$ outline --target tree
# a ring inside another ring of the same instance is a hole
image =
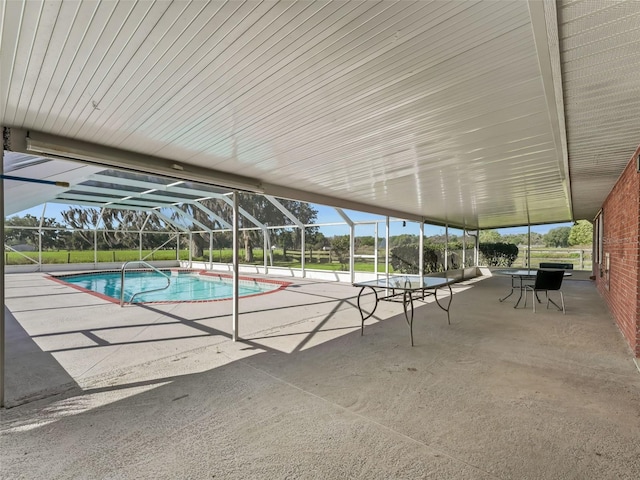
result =
[[[39,233],[35,228],[40,226],[40,219],[27,213],[24,217],[14,216],[6,220],[5,225],[5,242],[9,245],[28,244],[36,247],[40,244],[38,239]],[[42,245],[43,249],[61,248],[64,245],[65,227],[53,218],[44,217],[42,221],[42,225],[43,229],[41,235]],[[33,227],[28,229],[20,228],[9,228],[12,227]],[[54,227],[55,230],[49,229]]]
[[[571,229],[570,227],[559,227],[550,230],[544,237],[545,246],[550,247],[558,247],[565,248],[569,246],[569,237]]]
[[[527,233],[523,233],[519,234],[511,234],[503,235],[501,241],[505,243],[511,243],[517,245],[527,245],[529,241]],[[539,233],[535,232],[531,232],[531,245],[544,245],[543,235]]]
[[[400,235],[393,236],[389,238],[390,247],[392,248],[398,246],[418,244],[419,240],[418,241],[418,236],[410,234],[402,234]]]
[[[280,233],[279,238],[283,251],[283,258],[286,262],[287,258],[287,249],[291,249],[294,245],[292,232],[289,230],[285,230]]]
[[[281,210],[263,195],[243,193],[239,195],[238,203],[241,207],[264,225],[283,226],[292,223]],[[318,212],[306,202],[282,199],[278,199],[279,203],[302,223],[306,224],[315,222]],[[253,262],[253,254],[251,250],[254,244],[262,240],[260,230],[245,230],[242,234],[245,245],[245,261]],[[277,238],[285,231],[289,231],[292,242],[291,248],[301,248],[302,232],[300,228],[287,229],[283,228],[270,229],[270,233]],[[305,238],[309,237],[312,240],[319,227],[306,227]],[[241,215],[241,227],[251,228],[256,226]]]
[[[359,239],[359,245],[361,246],[374,247],[375,245],[375,237],[373,236],[362,236],[356,238]]]
[[[494,243],[480,243],[479,247],[481,259],[481,263],[488,266],[498,266],[511,267],[511,266],[517,257],[519,251],[517,245],[500,242]]]
[[[346,270],[350,253],[350,235],[343,235],[341,236],[336,236],[332,237],[331,242],[331,248],[333,252],[337,255],[343,269]]]
[[[394,271],[409,274],[415,274],[419,273],[419,246],[414,244],[412,245],[403,245],[392,248],[390,262]],[[428,273],[442,271],[443,267],[438,263],[438,253],[431,245],[423,245],[423,272]]]
[[[291,233],[292,223],[280,209],[262,195],[246,193],[238,193],[238,206],[264,225],[282,226],[281,228],[269,229],[269,234],[278,239],[279,243],[283,243],[281,236],[285,230],[285,226],[292,236],[292,243],[291,248],[301,246],[301,230],[295,227]],[[240,236],[245,250],[245,262],[253,263],[253,246],[263,241],[262,231],[256,228],[255,224],[244,215],[240,214],[238,220],[238,225],[241,230]],[[317,211],[308,204],[303,202],[282,199],[278,201],[301,222],[305,224],[314,222],[317,216]],[[216,214],[221,220],[231,223],[233,211],[232,206],[219,195],[212,198],[198,201],[202,206]],[[223,226],[217,218],[212,217],[194,204],[186,203],[178,207],[199,222],[213,230],[222,229]],[[192,236],[192,248],[196,257],[202,256],[204,248],[208,248],[208,233],[197,233],[203,229],[199,226],[195,225],[189,227],[195,232]],[[317,227],[307,228],[307,233],[312,236],[317,231]],[[186,188],[191,184],[185,183]]]
[[[98,248],[105,249],[127,248],[131,249],[139,247],[139,236],[137,232],[141,230],[144,224],[145,230],[153,230],[160,231],[165,228],[158,217],[147,212],[106,208],[101,211],[96,208],[71,207],[60,214],[67,225],[74,229],[72,235],[68,237],[67,249],[81,249],[94,244],[94,231],[98,228]]]
[[[501,234],[495,230],[490,229],[488,230],[481,230],[479,233],[479,243],[497,243],[501,241]]]
[[[330,241],[323,233],[318,231],[319,232],[315,232],[312,236],[312,242],[313,248],[317,250],[321,250],[326,247],[329,247],[330,243]]]
[[[578,220],[571,228],[568,240],[570,246],[579,245],[586,245],[591,244],[593,236],[593,224],[586,220]]]
[[[38,245],[38,234],[37,230],[17,228],[9,228],[12,227],[37,227],[39,224],[39,219],[32,215],[28,214],[23,217],[17,216],[10,217],[5,223],[5,237],[4,241],[9,245],[29,244],[34,246]]]

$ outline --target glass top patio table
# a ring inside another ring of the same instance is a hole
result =
[[[415,291],[426,289],[433,289],[442,287],[455,282],[455,280],[445,277],[420,276],[416,275],[406,275],[404,276],[391,276],[368,281],[358,282],[353,283],[353,286],[360,287],[366,287],[384,289],[389,289]]]
[[[535,278],[539,269],[533,269],[502,269],[493,271],[494,274],[511,276],[511,291],[504,297],[498,300],[502,302],[511,296],[516,291],[520,292],[518,298],[513,308],[517,308],[523,297],[523,293],[526,286],[524,282],[527,281],[533,281]],[[565,271],[564,276],[571,276],[571,272]],[[553,269],[542,269],[545,270],[555,270]]]
[[[364,322],[373,315],[380,301],[386,301],[402,303],[406,320],[410,330],[411,345],[414,346],[413,335],[414,300],[423,300],[432,294],[438,307],[447,313],[447,320],[450,325],[449,311],[453,294],[450,285],[456,282],[452,278],[412,275],[404,276],[392,276],[366,281],[353,283],[353,286],[361,288],[357,299],[357,304],[361,317],[361,335],[364,335]],[[372,310],[367,313],[363,308],[361,302],[362,294],[367,288],[373,292],[375,303]],[[444,306],[437,297],[438,288],[447,287],[449,291],[448,303]],[[377,294],[380,290],[381,295]]]

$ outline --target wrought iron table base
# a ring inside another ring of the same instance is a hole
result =
[[[396,293],[394,288],[389,288],[384,290],[391,290],[391,294],[380,297],[378,295],[379,288],[371,286],[362,286],[357,298],[357,304],[361,317],[361,335],[364,335],[364,322],[373,316],[380,301],[402,302],[405,318],[410,330],[411,346],[414,346],[413,334],[414,300],[423,300],[428,296],[433,295],[436,303],[440,309],[447,313],[448,324],[450,325],[450,307],[452,300],[452,290],[449,282],[441,286],[432,288],[424,288],[416,290],[404,290],[400,293]],[[375,298],[375,303],[371,312],[366,315],[361,305],[361,298],[364,290],[368,288],[372,290]],[[440,302],[437,296],[438,289],[444,286],[449,288],[449,299],[445,307]],[[433,289],[433,292],[427,291]]]
[[[523,295],[523,292],[527,286],[523,285],[523,280],[531,280],[535,279],[535,275],[524,276],[518,275],[511,275],[511,290],[509,294],[504,297],[499,299],[500,302],[502,302],[508,298],[513,294],[515,290],[519,290],[519,296],[513,308],[517,308],[522,299]],[[516,285],[516,279],[520,280],[519,281],[519,285]],[[541,301],[538,299],[539,303]]]

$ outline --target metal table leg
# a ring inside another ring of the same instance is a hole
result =
[[[357,304],[361,317],[361,337],[364,333],[364,322],[373,315],[377,307],[379,301],[376,289],[371,287],[366,287],[362,287],[358,295],[357,300]],[[360,299],[361,301],[361,296],[365,288],[369,288],[372,290],[375,297],[375,303],[373,309],[369,314],[365,316],[365,312],[363,310],[361,306]]]
[[[506,296],[502,298],[499,299],[499,302],[502,302],[508,298],[512,295],[514,290],[513,285],[512,286],[510,293]],[[513,278],[512,281],[513,283]]]
[[[449,296],[449,300],[447,305],[446,308],[441,305],[439,300],[438,299],[437,294],[438,288],[434,289],[434,294],[435,300],[438,306],[443,310],[447,312],[448,322],[449,326],[450,324],[450,312],[449,314],[450,307],[452,300],[452,289],[449,283],[447,286],[449,290],[450,295]]]
[[[411,346],[414,346],[412,327],[414,312],[413,297],[410,291],[405,291],[403,295],[403,306],[405,317],[410,329]],[[410,316],[407,307],[407,306],[410,306]]]
[[[512,275],[511,278],[511,289],[510,293],[506,296],[502,298],[499,299],[500,302],[502,302],[508,298],[512,295],[515,289],[514,279],[515,281],[515,279]]]
[[[519,304],[522,299],[523,288],[522,281],[523,281],[522,277],[519,277],[519,283],[520,281],[519,290],[519,297],[513,308],[517,308]]]

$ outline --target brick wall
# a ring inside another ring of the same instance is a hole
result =
[[[606,301],[619,327],[636,356],[640,358],[640,174],[637,170],[637,157],[640,152],[640,145],[605,201],[602,208],[604,221],[603,235],[603,254],[609,253],[610,261],[608,289],[605,281],[606,275],[596,275],[597,288]],[[599,267],[604,271],[604,264]]]

